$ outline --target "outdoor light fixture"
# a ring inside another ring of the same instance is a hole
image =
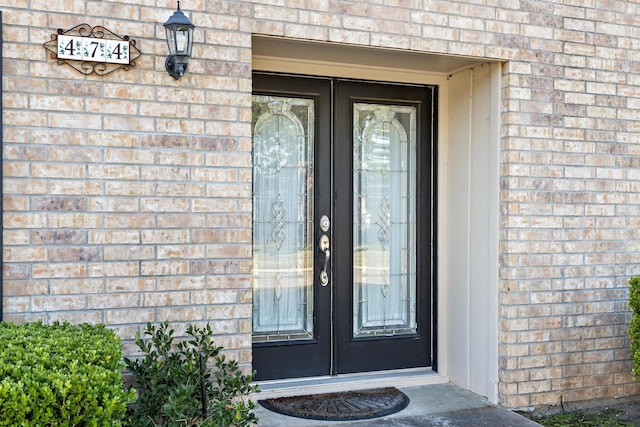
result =
[[[187,66],[188,59],[191,55],[193,40],[193,31],[195,27],[189,19],[180,9],[180,3],[179,0],[177,9],[171,17],[163,24],[166,30],[166,37],[169,50],[169,55],[166,60],[165,66],[168,73],[177,80],[185,74]]]

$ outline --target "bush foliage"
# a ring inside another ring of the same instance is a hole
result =
[[[630,350],[633,363],[632,373],[636,378],[640,376],[640,276],[636,276],[631,278],[629,282],[630,286],[629,297],[629,305],[632,311],[632,318],[630,324],[628,333],[631,341]]]
[[[38,322],[19,325],[4,322],[0,323],[0,426],[121,426],[126,413],[127,404],[135,400],[135,390],[125,390],[122,381],[122,345],[113,332],[100,325],[72,325],[66,322],[49,325]]]
[[[256,423],[257,419],[253,413],[254,403],[245,398],[247,394],[258,391],[257,387],[251,385],[253,375],[244,375],[239,369],[237,362],[233,360],[227,361],[221,353],[222,348],[213,344],[211,327],[207,324],[203,329],[190,325],[186,329],[187,339],[174,343],[174,330],[169,328],[168,321],[156,327],[148,323],[144,334],[151,339],[143,339],[138,333],[136,343],[143,353],[143,357],[136,359],[125,358],[126,365],[136,379],[139,395],[139,399],[130,418],[131,425],[140,427],[149,426],[190,426],[213,427],[234,426],[243,427]],[[209,364],[213,360],[214,370]]]
[[[543,426],[548,427],[635,427],[636,424],[619,420],[615,411],[604,411],[599,413],[587,414],[581,412],[559,413],[550,416],[534,417],[532,419]]]

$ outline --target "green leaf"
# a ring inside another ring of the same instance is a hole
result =
[[[137,339],[136,343],[144,356],[136,360],[125,359],[126,366],[134,376],[139,386],[139,394],[136,408],[129,421],[134,426],[234,426],[243,427],[256,423],[257,419],[253,413],[254,403],[244,398],[248,393],[258,392],[257,386],[250,385],[254,375],[243,375],[235,361],[226,362],[225,357],[220,354],[222,347],[215,346],[213,339],[213,331],[209,323],[201,329],[194,325],[188,325],[186,329],[186,338],[176,342],[173,329],[169,327],[168,321],[155,327],[149,323],[143,335],[150,337],[146,340]],[[202,388],[207,404],[203,412],[202,403]],[[205,363],[204,369],[199,365],[202,357]]]
[[[16,325],[0,321],[0,340],[4,347],[0,355],[0,414],[0,426],[53,425],[68,426],[119,426],[126,415],[127,405],[135,400],[135,391],[126,390],[122,382],[122,345],[113,332],[102,325],[74,325],[56,322],[50,325],[39,322]]]

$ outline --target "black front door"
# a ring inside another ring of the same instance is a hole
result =
[[[429,366],[431,362],[431,297],[433,277],[433,190],[435,87],[399,85],[334,79],[282,76],[256,73],[254,77],[253,102],[253,364],[258,380],[300,377]]]

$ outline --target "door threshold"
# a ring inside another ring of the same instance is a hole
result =
[[[449,383],[449,378],[441,375],[429,368],[406,369],[328,376],[260,381],[254,383],[259,386],[260,392],[251,396],[253,400],[312,394],[359,390],[372,388],[387,387],[409,387],[436,384]]]

